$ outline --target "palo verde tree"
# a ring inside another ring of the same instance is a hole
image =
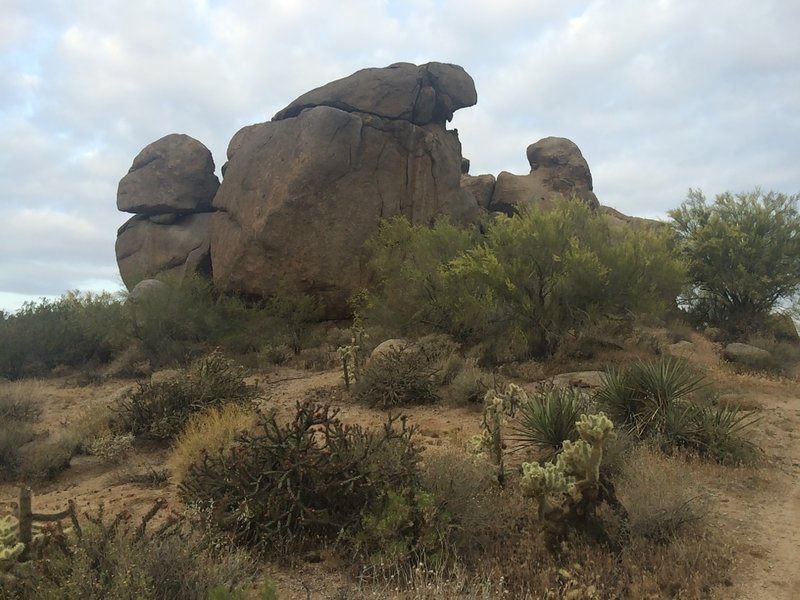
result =
[[[687,200],[677,209],[669,212],[673,227],[680,239],[682,251],[687,260],[691,285],[683,297],[684,305],[698,323],[720,327],[731,333],[743,332],[763,325],[767,316],[782,300],[790,298],[800,292],[800,194],[788,195],[756,189],[751,192],[718,194],[711,205],[700,190],[690,190]]]

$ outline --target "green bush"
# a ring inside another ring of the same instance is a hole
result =
[[[690,190],[687,200],[677,209],[670,212],[673,227],[680,239],[682,251],[688,261],[691,286],[684,295],[683,302],[697,324],[721,327],[732,335],[767,328],[769,314],[782,301],[791,299],[800,289],[800,196],[757,190],[735,194],[727,192],[716,196],[714,203],[709,205],[701,190]]]
[[[423,521],[418,470],[420,451],[413,439],[414,430],[406,426],[405,419],[391,416],[380,431],[368,431],[357,425],[344,424],[337,417],[337,411],[310,401],[298,403],[293,419],[282,424],[274,414],[262,414],[255,428],[241,433],[232,447],[205,454],[199,462],[192,465],[179,488],[184,501],[208,509],[217,526],[232,533],[237,541],[272,555],[299,551],[315,540],[340,541],[355,545],[363,555],[378,551],[389,528],[402,540],[413,541]],[[399,511],[404,516],[400,523],[395,518]]]
[[[376,256],[374,264],[381,277],[381,287],[366,311],[368,321],[393,324],[400,329],[421,326],[451,334],[460,340],[484,344],[490,358],[506,360],[553,354],[568,333],[577,334],[589,324],[611,318],[624,320],[635,314],[661,313],[673,303],[683,283],[683,266],[673,249],[669,229],[632,229],[611,227],[605,217],[578,200],[565,201],[549,212],[528,208],[512,218],[500,217],[488,225],[484,238],[471,230],[461,232],[445,223],[431,229],[411,226],[399,219],[385,224],[371,246]],[[407,255],[415,256],[405,268],[400,261]],[[419,249],[423,258],[417,261],[414,251]]]
[[[196,360],[182,376],[165,380],[140,384],[138,388],[120,400],[111,428],[117,433],[126,433],[157,440],[169,440],[183,429],[190,416],[200,411],[230,402],[247,402],[256,398],[257,388],[244,382],[244,370],[223,357],[220,353],[215,351],[207,357]]]
[[[81,367],[105,363],[125,345],[126,316],[119,296],[107,293],[95,294],[72,291],[55,300],[42,299],[38,302],[28,302],[13,315],[0,314],[0,376],[10,379],[46,375],[56,366]]]
[[[470,338],[476,333],[467,315],[480,309],[473,304],[473,298],[459,281],[447,276],[447,263],[479,243],[478,229],[462,229],[444,221],[437,222],[434,227],[410,224],[405,218],[398,217],[381,223],[379,232],[366,246],[373,256],[372,266],[380,278],[380,295],[360,298],[360,309],[369,324],[380,326],[394,332],[421,334],[437,331],[449,333],[460,339]]]

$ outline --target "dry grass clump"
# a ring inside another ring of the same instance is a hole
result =
[[[707,519],[709,511],[708,498],[687,484],[687,466],[682,459],[668,457],[657,451],[644,446],[637,446],[627,458],[618,486],[618,491],[621,499],[628,509],[631,535],[664,544],[668,543],[681,534],[700,528]]]
[[[169,459],[169,468],[178,483],[184,481],[191,465],[199,461],[204,451],[213,452],[230,447],[239,433],[253,428],[257,419],[257,413],[249,406],[230,403],[193,415],[189,420],[185,428],[175,441]]]
[[[23,457],[20,451],[23,446],[34,439],[33,423],[38,420],[41,412],[38,400],[41,390],[41,382],[34,380],[7,382],[0,384],[0,480],[9,479],[18,475]]]

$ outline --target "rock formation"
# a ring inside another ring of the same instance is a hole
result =
[[[527,157],[531,170],[528,175],[520,176],[503,171],[498,175],[489,210],[512,214],[520,207],[533,204],[543,209],[550,208],[558,197],[576,196],[594,207],[600,206],[593,190],[592,177],[587,163],[576,144],[565,138],[547,137],[527,147]]]
[[[213,200],[220,183],[214,172],[214,164],[210,151],[199,141],[183,134],[171,134],[151,143],[137,155],[129,172],[119,183],[117,198],[118,210],[135,213],[119,230],[115,249],[119,268],[124,283],[130,290],[141,280],[165,272],[180,277],[191,272],[210,273],[209,226]]]
[[[118,230],[116,253],[122,279],[130,290],[141,280],[166,272],[178,277],[197,272],[211,275],[219,289],[263,297],[285,289],[314,294],[323,301],[327,318],[346,317],[348,298],[370,281],[363,244],[376,232],[381,219],[401,215],[414,223],[429,224],[442,215],[457,223],[476,223],[486,211],[512,212],[529,203],[548,209],[556,197],[575,195],[597,207],[589,167],[575,144],[563,138],[546,138],[528,147],[529,175],[469,176],[469,161],[462,157],[457,131],[445,127],[456,110],[476,104],[477,96],[472,78],[459,66],[435,62],[420,66],[400,62],[385,68],[365,69],[301,95],[267,122],[243,127],[230,141],[220,186],[210,152],[203,144],[185,135],[171,134],[143,148],[118,186],[117,208],[136,214]]]
[[[272,121],[243,129],[231,140],[223,182],[213,202],[216,211],[211,222],[211,254],[215,284],[222,289],[261,295],[272,294],[282,287],[314,294],[323,300],[328,318],[347,315],[347,299],[367,282],[362,245],[376,232],[380,219],[402,214],[414,223],[430,223],[439,215],[448,215],[455,223],[476,221],[480,212],[474,200],[460,188],[461,148],[457,133],[444,128],[454,111],[477,102],[473,81],[460,67],[437,63],[418,66],[402,63],[382,69],[366,69],[305,94],[277,113]]]

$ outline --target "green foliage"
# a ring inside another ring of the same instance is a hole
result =
[[[727,192],[717,195],[713,204],[709,204],[701,190],[690,190],[687,200],[677,209],[670,212],[673,227],[681,240],[681,250],[688,260],[691,288],[685,293],[684,302],[696,322],[722,328],[733,334],[764,327],[768,315],[781,300],[789,299],[800,290],[800,196],[758,190],[735,194]]]
[[[658,361],[637,363],[627,368],[606,370],[603,377],[604,387],[597,393],[595,400],[606,408],[637,437],[656,439],[666,446],[690,448],[723,463],[736,463],[751,460],[755,454],[754,446],[741,437],[742,431],[758,420],[749,413],[713,404],[704,404],[693,401],[695,393],[707,387],[703,377],[695,373],[685,361],[675,358],[663,358]]]
[[[564,440],[575,441],[578,436],[575,424],[581,414],[585,410],[586,402],[581,393],[573,387],[562,388],[548,385],[542,387],[534,394],[529,396],[521,403],[514,427],[514,434],[508,437],[523,447],[532,446],[545,452],[541,460],[550,460],[560,451]]]
[[[17,379],[47,374],[55,367],[61,365],[75,367],[107,362],[112,356],[124,346],[125,314],[118,296],[106,293],[96,294],[71,291],[56,300],[43,299],[38,302],[29,302],[13,315],[3,313],[0,317],[0,377]]]
[[[208,408],[217,407],[227,402],[247,402],[253,400],[257,393],[257,388],[244,382],[244,370],[226,359],[217,351],[194,362],[182,377],[174,378],[163,381],[140,384],[137,390],[130,393],[120,401],[112,427],[116,433],[127,433],[157,440],[169,440],[182,430],[191,415]]]
[[[391,515],[407,505],[414,522],[420,514],[415,493],[419,487],[418,465],[420,452],[413,439],[414,430],[406,426],[405,418],[390,416],[381,431],[368,431],[357,425],[343,424],[329,407],[306,401],[297,405],[293,419],[287,423],[280,423],[275,414],[261,414],[255,428],[240,435],[233,447],[205,454],[200,462],[193,464],[180,487],[181,496],[188,502],[210,509],[212,518],[218,527],[231,532],[237,541],[270,554],[298,551],[311,539],[356,540],[367,549],[375,546],[361,534],[368,523],[376,535],[393,521]]]
[[[362,299],[359,304],[369,323],[377,323],[392,330],[412,333],[426,333],[432,330],[446,332],[461,338],[469,337],[475,333],[467,315],[478,309],[472,296],[465,287],[465,283],[447,276],[447,263],[477,244],[480,238],[477,230],[461,229],[445,221],[438,221],[434,227],[410,224],[405,218],[398,217],[381,224],[378,234],[367,246],[374,256],[372,265],[381,279],[381,292],[379,297]]]
[[[495,359],[551,355],[569,332],[577,335],[588,324],[611,317],[622,319],[641,313],[659,313],[673,303],[683,283],[683,266],[673,250],[668,230],[612,228],[604,217],[577,200],[565,201],[549,212],[530,208],[511,218],[499,217],[490,225],[483,239],[473,230],[461,232],[448,224],[439,224],[432,229],[410,225],[399,219],[385,224],[371,246],[375,254],[375,267],[381,276],[382,290],[372,303],[371,320],[402,329],[418,324],[451,334],[461,340],[483,343]]]
[[[685,360],[672,357],[666,357],[652,362],[640,362],[626,368],[619,369],[609,368],[603,375],[603,387],[596,396],[597,401],[606,406],[617,421],[627,426],[640,437],[661,430],[666,414],[674,417],[675,413],[669,412],[676,403],[705,387],[703,377],[696,374]]]

